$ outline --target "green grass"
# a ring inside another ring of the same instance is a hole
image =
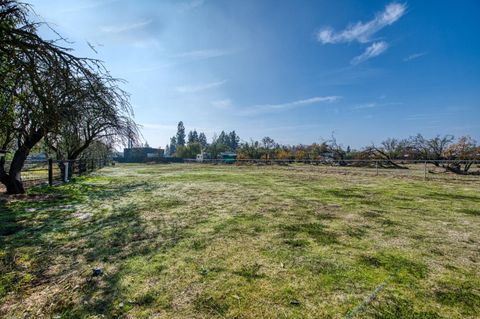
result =
[[[353,170],[347,173],[325,168],[297,165],[281,167],[186,165],[120,165],[103,169],[93,176],[78,178],[72,183],[52,188],[32,188],[26,200],[16,197],[0,199],[0,318],[36,317],[75,318],[346,318],[477,318],[480,311],[480,179],[467,178],[423,180],[421,176],[371,175]],[[102,276],[92,276],[93,267],[103,268]]]

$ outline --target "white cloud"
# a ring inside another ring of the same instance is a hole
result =
[[[387,50],[388,46],[387,42],[382,41],[380,42],[375,42],[371,45],[360,55],[355,57],[351,60],[351,64],[356,65],[365,62],[365,61],[374,57],[378,56]]]
[[[221,81],[206,83],[204,83],[193,85],[180,86],[175,88],[176,91],[180,93],[194,93],[214,88],[221,86],[225,83],[226,83],[226,79]]]
[[[407,62],[421,57],[426,55],[428,53],[426,52],[418,52],[420,53],[415,53],[408,56],[403,59],[404,62]]]
[[[336,32],[330,27],[326,27],[319,31],[316,38],[323,44],[344,43],[352,42],[356,41],[362,43],[367,43],[372,41],[372,37],[375,33],[399,20],[405,13],[407,8],[405,4],[395,3],[390,3],[385,7],[384,11],[377,13],[373,19],[365,23],[359,22],[350,25],[342,31]]]
[[[229,109],[233,107],[233,102],[229,99],[223,99],[221,100],[213,101],[212,104],[215,107],[221,109]]]
[[[106,33],[121,33],[127,31],[129,31],[142,28],[148,25],[153,21],[151,20],[143,20],[145,21],[135,22],[137,23],[119,25],[103,26],[99,29],[103,32]]]
[[[272,104],[258,105],[245,108],[242,112],[243,115],[252,115],[260,113],[265,113],[279,111],[292,108],[297,107],[314,104],[323,103],[331,103],[337,101],[342,98],[339,96],[324,96],[320,97],[315,97],[307,99],[284,103],[278,104]]]

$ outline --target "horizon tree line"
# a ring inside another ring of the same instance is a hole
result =
[[[219,135],[215,134],[209,144],[203,132],[198,133],[195,129],[186,135],[184,125],[181,120],[178,124],[176,136],[172,137],[170,144],[166,146],[166,155],[184,158],[195,158],[200,152],[207,152],[215,159],[220,152],[230,151],[237,153],[237,159],[242,160],[251,159],[300,161],[330,159],[340,162],[350,160],[357,160],[361,166],[361,160],[365,162],[375,160],[381,167],[388,168],[407,169],[405,165],[401,164],[399,160],[423,160],[451,172],[459,174],[469,174],[475,160],[480,160],[480,147],[475,140],[468,136],[462,136],[456,140],[453,135],[436,136],[432,138],[427,138],[420,134],[401,139],[393,138],[387,138],[378,145],[372,144],[356,150],[338,143],[334,135],[320,142],[307,145],[283,145],[276,142],[273,138],[267,136],[258,141],[253,140],[247,141],[242,141],[235,131],[228,132],[222,131]],[[176,140],[180,140],[184,144],[179,144]],[[440,162],[446,160],[450,162]]]

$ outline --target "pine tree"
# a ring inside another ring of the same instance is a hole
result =
[[[199,135],[198,140],[200,144],[202,147],[202,149],[205,149],[208,145],[207,139],[205,134],[202,131]]]
[[[199,142],[199,138],[198,134],[196,130],[195,130],[188,132],[188,144],[198,143]]]
[[[170,149],[169,147],[170,155],[171,155],[175,154],[176,150],[177,143],[176,141],[176,137],[171,137],[170,142]]]
[[[233,131],[229,133],[229,147],[230,147],[232,151],[234,151],[238,148],[240,140],[240,138],[236,133],[234,129]]]
[[[198,143],[199,141],[199,137],[197,132],[195,128],[192,133],[193,141],[193,143]]]
[[[185,129],[184,125],[182,121],[181,120],[178,124],[177,128],[176,141],[176,146],[184,146],[185,144],[185,137],[186,137],[185,133]]]
[[[189,131],[187,140],[187,144],[191,144],[195,142],[194,141],[193,132],[191,131]]]

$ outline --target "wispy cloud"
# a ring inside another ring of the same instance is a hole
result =
[[[378,56],[387,50],[388,46],[387,42],[382,41],[380,42],[375,42],[371,45],[360,55],[355,57],[351,60],[351,64],[356,65],[357,65],[366,61],[367,60],[372,58]]]
[[[427,55],[427,52],[418,52],[420,53],[415,53],[408,56],[403,59],[404,62],[408,62],[409,61],[414,60],[423,56]]]
[[[153,21],[151,20],[146,20],[137,22],[134,23],[117,25],[103,26],[99,29],[103,32],[106,33],[120,33],[133,30],[142,28],[148,25]]]
[[[145,72],[149,72],[154,71],[160,69],[173,67],[194,62],[200,60],[208,59],[232,54],[236,51],[232,50],[210,49],[203,50],[197,50],[178,53],[171,55],[166,56],[168,62],[143,67],[134,69],[130,71],[130,73]],[[140,48],[145,47],[145,45],[155,46],[159,47],[159,42],[155,39],[151,42],[141,43],[135,46]],[[186,85],[185,87],[179,87],[180,91],[183,88],[187,91],[190,89]],[[194,90],[197,88],[190,87]],[[136,43],[135,41],[132,43]]]
[[[374,108],[379,107],[390,106],[401,105],[404,103],[400,102],[391,102],[383,103],[373,102],[369,102],[371,103],[366,103],[353,106],[351,109],[354,110],[361,110]]]
[[[226,83],[226,79],[221,81],[212,82],[208,83],[204,83],[192,85],[179,86],[175,88],[176,91],[180,93],[194,93],[214,88],[219,87]]]
[[[63,13],[69,13],[92,9],[106,5],[116,2],[120,1],[118,0],[106,0],[102,1],[81,2],[84,3],[83,5],[61,9],[60,12]]]
[[[235,51],[231,50],[213,49],[212,49],[206,49],[202,50],[197,50],[178,53],[174,55],[173,56],[173,57],[178,58],[201,59],[206,59],[223,56],[231,54]]]
[[[382,12],[377,13],[373,19],[367,22],[359,22],[350,25],[342,31],[335,32],[333,28],[329,27],[326,27],[319,31],[317,35],[318,41],[324,44],[331,43],[331,44],[338,43],[347,43],[356,41],[362,43],[367,43],[372,41],[372,36],[383,28],[392,24],[399,20],[406,12],[407,8],[405,4],[395,3],[389,3]]]
[[[191,63],[201,60],[224,56],[232,54],[236,51],[233,50],[209,49],[203,50],[198,50],[183,52],[167,56],[168,59],[166,63],[152,65],[134,69],[130,71],[130,73],[147,72],[154,71],[160,69],[174,67],[180,65]],[[152,46],[157,44],[157,48],[159,45],[159,41],[154,40],[150,43],[141,43],[136,47],[145,47],[141,44],[147,44]],[[188,90],[187,86],[185,89]],[[180,90],[182,89],[180,86]]]
[[[212,105],[217,108],[222,109],[231,109],[233,106],[233,102],[229,99],[223,99],[221,100],[217,100],[212,102]]]
[[[242,110],[241,115],[253,115],[261,113],[266,113],[280,111],[293,108],[298,107],[314,104],[325,103],[330,103],[338,101],[342,97],[338,96],[322,96],[318,97],[315,97],[307,99],[299,100],[285,103],[275,104],[271,104],[257,105],[248,107]]]

